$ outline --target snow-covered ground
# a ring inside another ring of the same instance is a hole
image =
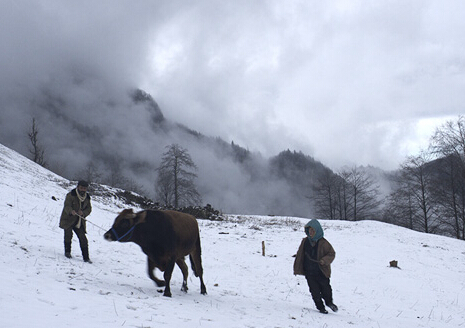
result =
[[[217,222],[200,220],[205,281],[208,295],[200,295],[199,280],[190,272],[188,294],[181,292],[182,275],[176,267],[171,282],[173,298],[163,297],[146,273],[146,258],[137,245],[107,242],[103,238],[103,230],[88,224],[88,235],[92,264],[83,263],[76,236],[73,241],[73,260],[63,257],[63,231],[57,226],[65,195],[71,188],[68,181],[38,166],[0,144],[0,327],[312,327],[338,328],[349,327],[465,327],[465,242],[444,237],[420,233],[373,221],[355,222],[321,221],[327,237],[337,252],[331,281],[335,302],[339,307],[339,313],[321,314],[315,310],[305,279],[292,273],[293,257],[304,235],[302,227],[309,219],[281,217],[229,215],[227,221]],[[94,198],[92,211],[89,220],[105,229],[109,228],[123,205]],[[400,268],[389,268],[390,260],[397,260]],[[266,242],[266,256],[262,256],[262,241]]]

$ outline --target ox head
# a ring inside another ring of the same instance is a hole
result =
[[[145,222],[146,211],[134,213],[132,209],[126,209],[121,212],[116,218],[111,229],[104,234],[104,238],[109,241],[115,241],[126,242],[131,241],[132,234],[136,226],[141,223]]]

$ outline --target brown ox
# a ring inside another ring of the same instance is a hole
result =
[[[174,211],[161,211],[147,210],[136,213],[131,209],[125,209],[117,216],[111,229],[104,234],[104,238],[109,241],[133,242],[139,245],[147,256],[148,260],[148,271],[149,277],[160,287],[165,285],[164,296],[171,296],[170,285],[170,281],[175,263],[179,266],[183,275],[182,291],[187,292],[187,286],[188,268],[184,260],[185,256],[189,255],[193,272],[200,280],[201,293],[206,295],[206,288],[203,281],[203,270],[201,260],[201,248],[198,224],[194,217],[185,213]],[[164,272],[164,281],[156,278],[154,274],[155,267]]]

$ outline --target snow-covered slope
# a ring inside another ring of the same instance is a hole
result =
[[[199,221],[202,239],[204,274],[208,295],[200,295],[199,280],[190,274],[189,291],[186,295],[180,291],[182,279],[180,272],[176,267],[172,281],[173,298],[163,297],[147,275],[145,257],[136,244],[109,243],[102,239],[103,229],[88,224],[88,234],[92,264],[82,262],[77,239],[73,240],[73,260],[63,257],[63,231],[57,226],[65,195],[75,185],[0,145],[0,327],[292,327],[465,327],[465,243],[454,239],[419,233],[377,222],[360,222],[322,221],[326,237],[338,252],[333,267],[332,283],[335,303],[340,307],[340,312],[323,315],[315,310],[304,278],[292,274],[293,257],[304,234],[302,228],[307,219],[278,217],[230,215],[225,222]],[[90,220],[104,229],[108,229],[123,205],[94,198]],[[400,269],[388,267],[391,260],[398,260]],[[261,254],[262,240],[266,247],[266,257]]]

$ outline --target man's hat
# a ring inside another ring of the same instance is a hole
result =
[[[84,180],[80,180],[78,183],[78,186],[81,186],[86,188],[90,185],[89,184],[88,182]]]

